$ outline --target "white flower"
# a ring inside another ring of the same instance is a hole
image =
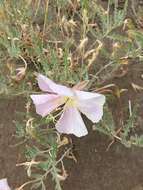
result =
[[[65,86],[61,85],[59,85],[55,83],[46,77],[40,74],[39,74],[37,78],[40,89],[45,92],[45,94],[37,95],[31,95],[31,97],[36,107],[36,112],[43,117],[47,115],[55,109],[60,106],[64,104],[63,112],[60,119],[59,120],[56,125],[56,128],[60,133],[73,134],[79,137],[87,135],[88,132],[80,114],[80,112],[84,114],[89,119],[94,123],[96,123],[100,121],[103,115],[103,106],[105,102],[105,96],[98,93],[94,93],[82,91],[77,90],[73,88],[69,88]]]
[[[11,190],[9,186],[6,178],[2,178],[4,179],[0,179],[0,190]]]

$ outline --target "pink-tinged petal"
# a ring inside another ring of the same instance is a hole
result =
[[[64,103],[64,99],[61,98],[61,96],[51,94],[47,94],[45,95],[31,95],[31,97],[36,107],[36,112],[43,117],[47,115],[54,110]]]
[[[89,99],[82,100],[78,101],[78,109],[89,119],[93,122],[95,123],[99,122],[102,118],[103,114],[103,106],[105,102],[105,96],[103,95],[99,95],[98,97]]]
[[[68,134],[73,134],[78,137],[80,137],[84,136],[88,134],[88,132],[84,123],[78,110],[74,107],[66,107],[60,119],[59,120],[56,125],[56,129],[61,133]]]
[[[42,74],[38,74],[37,79],[39,87],[42,91],[49,92],[53,92],[53,91],[50,87],[53,83],[53,81],[52,81],[43,75]]]
[[[83,100],[94,98],[99,98],[97,97],[104,96],[98,93],[87,92],[85,91],[74,90],[74,93],[77,98]]]
[[[38,105],[39,104],[47,103],[46,102],[55,98],[58,98],[60,96],[53,94],[41,94],[39,95],[32,95],[30,96],[34,103],[34,104]]]
[[[71,89],[65,86],[57,84],[48,78],[43,75],[40,74],[37,76],[38,84],[41,90],[46,92],[55,93],[59,95],[68,96],[73,96],[73,93]]]
[[[0,179],[0,190],[11,190],[9,186],[6,178],[2,179]]]

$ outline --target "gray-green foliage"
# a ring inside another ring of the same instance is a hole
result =
[[[103,9],[104,8],[96,3],[95,4],[96,9],[96,13],[99,18],[101,23],[100,24],[100,28],[95,32],[95,36],[100,39],[106,38],[110,38],[111,35],[112,37],[112,32],[116,29],[122,25],[123,25],[125,18],[127,10],[128,0],[126,0],[124,6],[123,10],[118,10],[117,1],[115,1],[111,3],[110,0],[108,2],[108,6],[107,10]],[[112,14],[110,10],[112,4],[114,7],[113,13]]]

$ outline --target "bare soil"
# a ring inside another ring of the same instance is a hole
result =
[[[0,179],[3,178],[8,178],[8,181],[11,187],[17,187],[25,181],[25,178],[26,176],[23,169],[24,168],[16,167],[16,163],[18,163],[22,161],[23,159],[22,152],[23,154],[22,146],[16,147],[11,147],[11,145],[15,145],[17,143],[13,135],[15,134],[15,127],[13,121],[16,120],[16,111],[22,111],[24,105],[22,99],[17,98],[14,100],[7,100],[1,99],[0,102]]]
[[[113,145],[109,151],[105,151],[109,142],[107,137],[99,135],[99,134],[91,132],[88,136],[81,140],[75,140],[75,145],[77,154],[78,162],[77,164],[73,164],[68,161],[68,165],[69,177],[65,182],[64,186],[64,190],[81,190],[79,189],[86,190],[143,190],[143,166],[142,168],[143,160],[143,150],[138,148],[127,149],[122,145],[117,143]]]

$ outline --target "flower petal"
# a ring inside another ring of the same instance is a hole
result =
[[[88,119],[90,119],[92,122],[96,123],[100,121],[103,115],[103,106],[105,102],[105,97],[104,95],[100,95],[100,94],[95,98],[87,99],[83,100],[79,100],[78,103],[78,107],[81,112],[85,115],[86,115]]]
[[[38,82],[38,84],[41,90],[44,91],[54,93],[65,96],[73,96],[73,93],[71,89],[65,86],[57,84],[48,78],[43,75],[39,74],[38,74],[37,78]]]
[[[50,94],[45,94],[47,95],[43,94],[45,95],[31,95],[31,97],[36,107],[36,112],[43,117],[47,115],[55,109],[64,103],[64,99],[61,98],[61,96]]]
[[[78,110],[74,107],[66,107],[60,119],[59,120],[56,125],[56,129],[61,133],[69,134],[73,134],[78,137],[84,136],[88,134],[88,132],[84,123]]]
[[[104,95],[98,94],[100,93],[95,93],[83,91],[75,90],[74,93],[75,91],[75,96],[79,99],[84,100],[93,98],[97,98]]]
[[[0,190],[11,190],[9,186],[6,178],[2,178],[4,179],[0,179]]]
[[[60,97],[58,95],[52,94],[42,94],[38,95],[32,95],[30,96],[34,103],[35,104],[37,105],[46,103],[48,101],[57,97]]]

